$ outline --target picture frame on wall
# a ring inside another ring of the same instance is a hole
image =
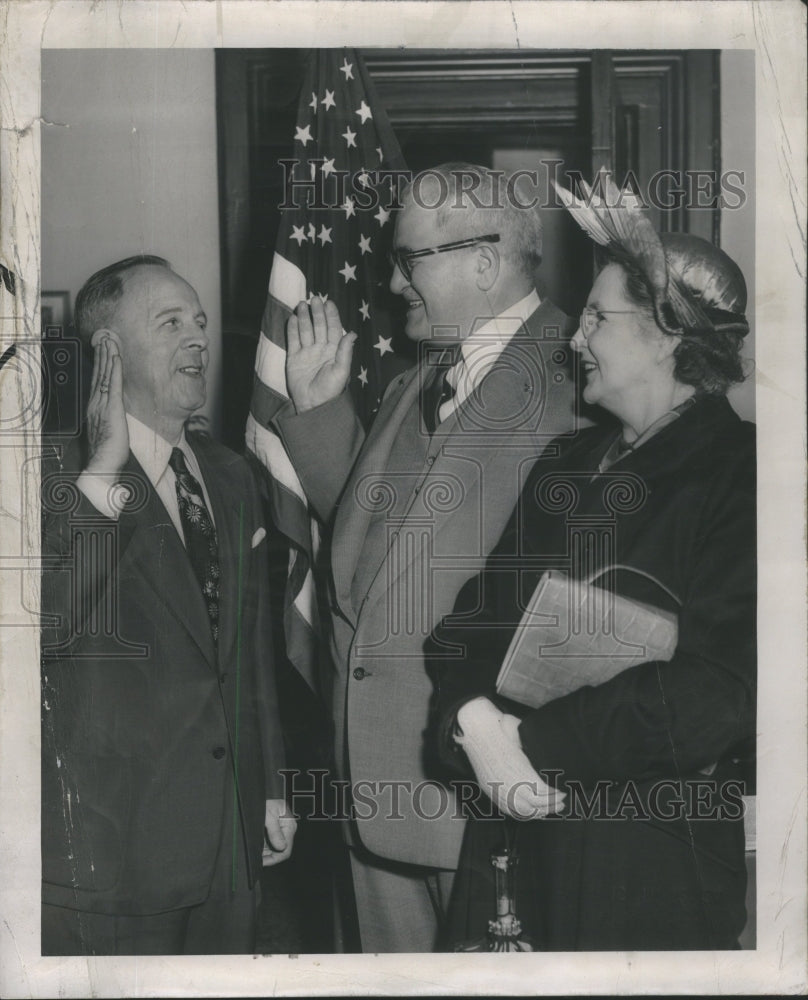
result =
[[[51,327],[59,327],[64,331],[70,323],[70,293],[66,291],[41,291],[41,329],[43,337]]]

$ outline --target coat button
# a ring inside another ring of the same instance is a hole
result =
[[[434,456],[428,456],[427,459],[427,463],[430,467],[434,462],[435,460]]]
[[[225,757],[226,751],[223,746],[215,746],[212,751],[212,755],[215,759],[220,760]]]
[[[364,668],[358,667],[353,670],[353,675],[356,680],[361,680],[363,679],[368,675]]]

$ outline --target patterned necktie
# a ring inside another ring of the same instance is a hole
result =
[[[183,451],[174,447],[168,464],[175,473],[177,496],[186,549],[195,573],[200,583],[209,618],[212,637],[215,645],[218,639],[219,608],[218,604],[220,572],[218,558],[216,532],[206,505],[200,484],[188,469]]]

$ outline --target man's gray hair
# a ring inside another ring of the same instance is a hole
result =
[[[526,275],[533,278],[535,270],[541,262],[542,248],[542,222],[532,200],[519,190],[519,176],[458,160],[427,169],[416,175],[402,193],[402,207],[412,202],[425,209],[434,209],[437,227],[446,234],[445,242],[496,233],[502,238],[498,246],[501,254]]]

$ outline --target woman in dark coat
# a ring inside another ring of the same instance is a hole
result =
[[[496,820],[481,818],[488,800],[480,797],[469,820],[447,933],[447,948],[483,935],[495,907],[490,851],[514,835],[517,850],[516,909],[526,936],[541,950],[733,949],[744,926],[746,881],[742,795],[748,793],[737,765],[755,733],[756,597],[755,428],[737,417],[724,396],[729,385],[743,378],[738,349],[747,330],[744,276],[726,254],[694,236],[656,235],[629,205],[627,223],[605,208],[589,226],[577,204],[579,222],[608,247],[573,343],[585,371],[584,399],[613,414],[617,422],[589,428],[562,445],[559,458],[539,461],[531,470],[514,517],[486,571],[461,593],[455,614],[441,624],[432,639],[438,711],[435,731],[443,760],[470,774],[499,807]],[[641,663],[596,686],[585,686],[532,710],[495,695],[496,676],[527,601],[548,566],[582,579],[606,569],[596,585],[678,615],[678,637],[672,658]]]

